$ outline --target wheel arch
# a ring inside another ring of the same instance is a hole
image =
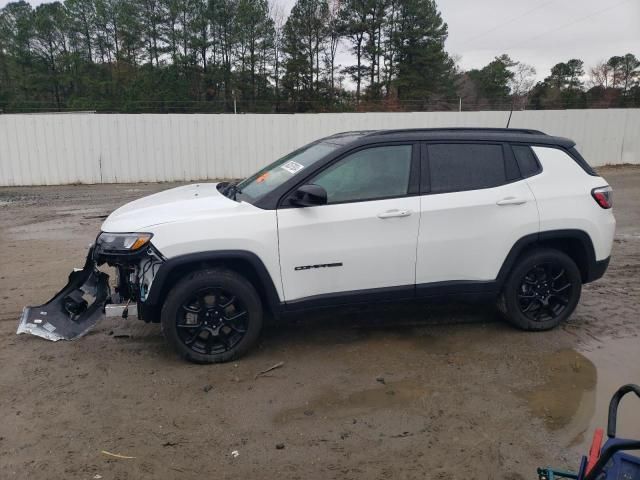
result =
[[[587,283],[596,279],[598,270],[593,243],[590,237],[585,231],[576,229],[564,229],[547,231],[531,234],[521,238],[514,244],[502,265],[497,278],[498,286],[501,289],[507,277],[521,256],[532,249],[541,247],[552,248],[564,252],[575,262],[580,272],[583,283]]]
[[[241,274],[247,278],[256,289],[265,308],[271,315],[278,316],[280,311],[280,300],[273,280],[261,259],[252,252],[240,250],[226,250],[222,251],[201,252],[174,257],[167,260],[159,269],[154,279],[148,295],[142,307],[142,313],[146,321],[159,319],[159,313],[165,298],[173,286],[185,275],[191,272],[208,268],[222,267],[227,268]]]

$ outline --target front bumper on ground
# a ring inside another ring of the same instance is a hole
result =
[[[104,308],[110,297],[109,276],[105,273],[98,271],[94,256],[94,247],[89,252],[83,269],[74,271],[70,274],[67,285],[48,302],[39,306],[25,307],[18,326],[17,334],[28,333],[53,341],[76,339],[88,332],[96,323],[104,317]]]

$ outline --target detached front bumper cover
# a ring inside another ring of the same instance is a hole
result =
[[[104,316],[104,306],[110,299],[109,276],[105,273],[98,271],[94,256],[94,246],[89,250],[83,270],[75,270],[70,274],[68,284],[48,302],[39,306],[25,307],[22,314],[18,328],[17,334],[28,333],[53,341],[62,340],[71,340],[81,337],[97,324]]]

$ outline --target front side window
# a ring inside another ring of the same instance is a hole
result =
[[[327,192],[327,204],[387,198],[407,195],[411,168],[412,145],[395,145],[368,148],[349,155],[327,168],[309,182],[323,187]]]
[[[325,157],[329,153],[339,148],[340,144],[325,142],[320,142],[306,146],[291,153],[274,162],[237,185],[239,191],[238,200],[244,200],[255,201],[261,198],[295,176],[303,172],[308,167]]]
[[[428,153],[430,193],[441,193],[472,190],[495,187],[507,183],[507,177],[502,146],[490,144],[433,144],[427,146]],[[426,184],[424,188],[429,188]]]

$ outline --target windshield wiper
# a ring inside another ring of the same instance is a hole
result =
[[[225,188],[223,192],[224,195],[235,200],[236,200],[237,193],[238,194],[242,193],[240,188],[238,188],[238,183],[229,183]]]

